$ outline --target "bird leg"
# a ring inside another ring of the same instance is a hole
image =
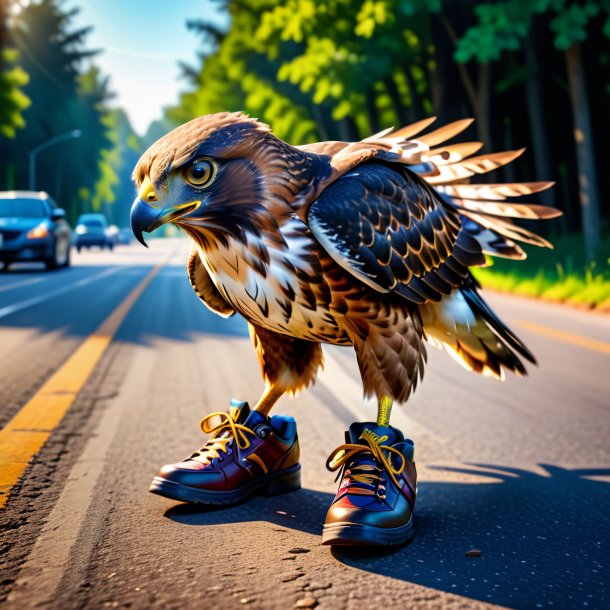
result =
[[[389,396],[384,394],[378,400],[378,404],[377,425],[388,427],[390,426],[390,419],[391,411],[393,403],[393,399]]]
[[[253,409],[267,416],[272,408],[280,397],[284,394],[285,390],[275,385],[268,383],[262,395]]]

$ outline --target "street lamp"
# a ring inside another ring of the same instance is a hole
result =
[[[29,159],[29,181],[28,179],[29,190],[34,191],[35,189],[36,156],[40,152],[62,141],[81,137],[82,133],[80,129],[75,129],[71,131],[54,137],[36,147],[28,153]]]

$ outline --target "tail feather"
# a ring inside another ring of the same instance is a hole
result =
[[[452,357],[467,369],[486,376],[503,379],[505,371],[510,371],[518,375],[525,376],[527,372],[520,356],[534,363],[534,357],[521,341],[507,328],[491,310],[476,291],[476,285],[470,283],[445,298],[440,303],[429,303],[419,306],[427,341],[438,347],[444,347]]]
[[[501,341],[507,344],[522,356],[532,363],[537,365],[537,361],[531,352],[525,345],[499,318],[490,308],[477,291],[476,286],[472,283],[468,281],[460,290],[461,293],[473,312],[482,318],[488,326]]]

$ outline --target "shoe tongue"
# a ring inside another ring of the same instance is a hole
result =
[[[251,410],[248,403],[244,401],[240,401],[233,399],[231,401],[229,413],[234,422],[241,424],[243,424],[251,413]]]
[[[251,430],[254,430],[258,425],[263,424],[269,424],[269,418],[256,410],[251,410],[242,425],[244,425]]]
[[[402,435],[399,431],[391,427],[382,426],[372,422],[355,422],[350,426],[349,431],[350,441],[355,444],[359,444],[368,445],[365,439],[368,438],[383,445],[391,446],[403,440]]]

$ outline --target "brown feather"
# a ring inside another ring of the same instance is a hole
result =
[[[279,334],[249,323],[250,334],[264,379],[270,386],[293,394],[315,382],[316,376],[319,369],[323,368],[324,360],[320,344]]]

